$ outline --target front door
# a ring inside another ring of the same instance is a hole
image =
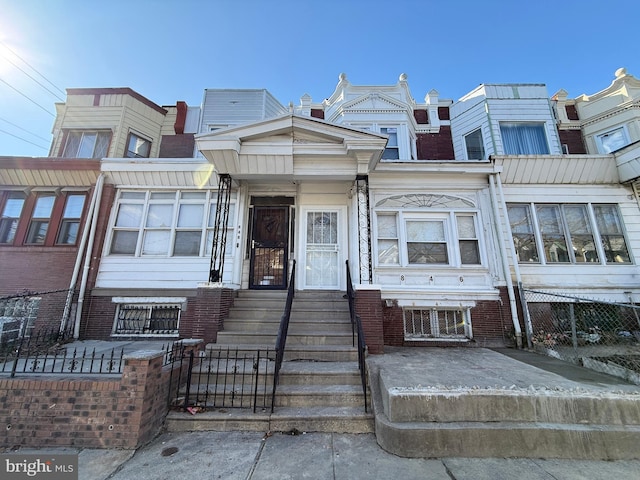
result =
[[[342,230],[341,223],[345,214],[344,209],[330,209],[305,210],[303,219],[305,224],[304,260],[303,277],[304,288],[311,289],[329,289],[336,290],[342,288],[341,283],[343,266],[340,245],[345,243]]]
[[[253,289],[285,289],[287,285],[288,244],[289,232],[289,206],[254,206],[252,232],[249,287]]]

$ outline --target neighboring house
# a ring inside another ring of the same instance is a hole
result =
[[[520,312],[519,286],[560,293],[576,293],[624,303],[640,294],[637,284],[640,230],[636,181],[639,85],[635,78],[620,71],[612,87],[593,96],[569,100],[563,90],[550,100],[544,84],[482,85],[455,102],[440,98],[436,90],[429,91],[421,104],[413,99],[405,74],[392,86],[356,86],[343,73],[333,93],[321,103],[304,94],[299,105],[286,108],[265,90],[206,90],[201,107],[176,106],[161,108],[127,89],[70,89],[67,103],[58,107],[53,154],[100,150],[104,188],[95,226],[96,237],[81,322],[76,324],[81,336],[93,338],[201,338],[213,342],[237,290],[286,290],[293,259],[297,264],[296,291],[346,290],[348,260],[370,352],[383,352],[383,345],[505,345],[513,340],[524,344],[525,320]]]
[[[90,292],[99,263],[99,254],[108,218],[109,209],[113,201],[113,189],[101,173],[101,158],[112,156],[133,158],[193,155],[195,129],[189,134],[183,134],[188,110],[183,101],[172,107],[162,108],[128,88],[67,89],[67,103],[56,105],[58,114],[53,129],[54,136],[49,158],[0,157],[0,293],[0,327],[21,324],[19,334],[32,330],[73,329],[79,334],[76,313],[82,305],[85,292]],[[17,333],[0,328],[0,341],[10,338]],[[97,260],[89,265],[89,258]]]

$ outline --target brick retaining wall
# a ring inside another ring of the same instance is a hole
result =
[[[173,373],[171,366],[163,366],[163,351],[141,351],[125,355],[122,375],[65,376],[61,375],[22,375],[16,378],[0,377],[0,428],[6,433],[0,440],[0,447],[24,447],[63,446],[89,448],[115,448],[134,449],[146,443],[159,433],[169,408],[168,400],[174,397],[175,392],[168,392],[177,388],[178,365]],[[202,341],[185,341],[186,349],[198,349]]]

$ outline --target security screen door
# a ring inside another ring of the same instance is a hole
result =
[[[283,289],[287,287],[287,275],[289,224],[289,206],[254,206],[250,266],[250,289]]]
[[[322,210],[308,210],[305,214],[305,250],[304,287],[310,289],[340,289],[341,273],[341,263],[340,246],[342,233],[340,223],[341,217],[345,213],[339,209],[324,209]]]

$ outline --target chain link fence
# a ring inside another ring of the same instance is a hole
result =
[[[525,309],[530,327],[528,334],[532,345],[535,351],[598,371],[619,377],[636,384],[640,384],[640,306],[602,301],[526,289],[522,289]]]

